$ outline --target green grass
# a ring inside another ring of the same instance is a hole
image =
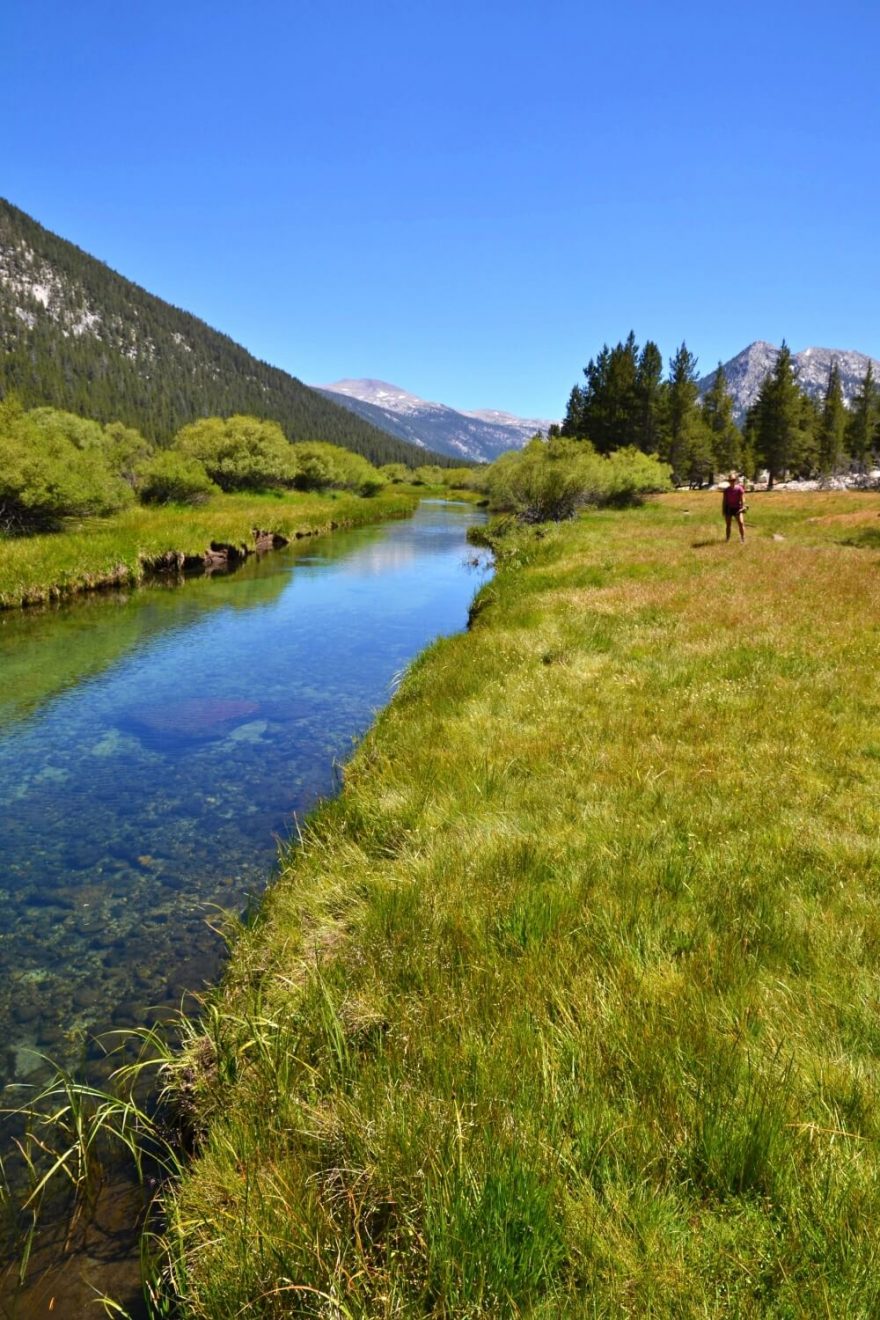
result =
[[[753,497],[747,545],[725,544],[716,496],[675,494],[628,513],[589,514],[573,525],[513,533],[499,551],[499,574],[483,591],[468,634],[437,642],[413,667],[346,771],[344,792],[315,815],[250,929],[243,933],[187,1061],[183,1099],[200,1140],[198,1158],[167,1200],[166,1281],[184,1316],[510,1317],[862,1317],[880,1314],[878,1061],[880,1057],[880,737],[880,563],[875,553],[841,543],[880,515],[880,497],[843,495]]]
[[[168,553],[201,558],[213,541],[252,550],[255,529],[289,539],[412,513],[418,496],[412,489],[397,487],[366,499],[348,494],[217,495],[198,508],[138,506],[117,515],[76,524],[57,534],[0,539],[0,609],[43,603],[97,587],[135,585],[143,579],[151,561],[159,560]]]

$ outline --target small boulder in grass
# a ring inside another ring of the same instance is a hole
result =
[[[774,541],[781,542],[785,540],[784,534],[777,533],[773,533],[772,538]]]

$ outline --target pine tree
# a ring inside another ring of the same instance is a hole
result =
[[[663,361],[658,345],[649,339],[644,346],[639,357],[636,378],[636,427],[633,443],[646,453],[653,454],[658,452],[661,439],[663,403],[663,386],[662,379]]]
[[[577,439],[586,439],[586,426],[584,414],[584,391],[580,385],[575,384],[571,391],[561,427],[561,435]]]
[[[800,399],[800,407],[791,462],[791,468],[796,475],[802,477],[812,477],[819,469],[819,434],[821,423],[821,409],[819,403],[804,391],[799,389]]]
[[[699,407],[695,407],[687,416],[684,422],[682,434],[685,468],[684,475],[689,485],[698,488],[712,483],[715,472],[715,459],[713,435]]]
[[[689,451],[693,446],[698,429],[695,425],[698,414],[697,360],[683,342],[670,361],[668,377],[665,393],[665,416],[666,428],[660,455],[672,466],[674,479],[679,482],[688,476]]]
[[[715,473],[724,473],[741,467],[743,454],[743,439],[740,431],[733,419],[733,400],[728,389],[722,366],[719,362],[712,384],[702,399],[702,416],[712,435],[712,453]]]
[[[832,474],[840,461],[843,452],[846,426],[846,413],[837,361],[833,359],[829,372],[818,431],[818,470],[824,475]]]
[[[606,343],[595,359],[591,359],[584,369],[585,385],[573,387],[563,426],[563,435],[589,440],[600,453],[608,453],[617,448],[634,443],[638,428],[637,387],[638,348],[632,331],[626,341],[610,349]]]
[[[776,362],[761,385],[757,401],[750,410],[747,426],[749,438],[753,443],[757,461],[767,467],[769,476],[768,488],[772,488],[774,481],[785,474],[802,450],[803,432],[801,425],[804,414],[801,392],[798,388],[790,350],[784,340]]]
[[[853,400],[846,429],[846,444],[848,451],[863,470],[880,440],[880,391],[874,379],[872,363],[869,359],[865,375]]]
[[[638,395],[637,388],[639,352],[633,331],[630,332],[625,342],[616,346],[611,355],[609,363],[609,446],[607,451],[636,444],[638,428]]]

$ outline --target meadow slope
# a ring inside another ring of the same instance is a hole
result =
[[[225,981],[211,996],[177,1077],[178,1106],[201,1150],[169,1203],[166,1267],[185,1316],[490,1317],[868,1316],[880,1313],[878,1106],[880,895],[880,565],[877,552],[878,495],[752,496],[748,544],[724,544],[717,496],[675,494],[629,512],[588,513],[573,524],[517,531],[499,543],[498,573],[477,600],[469,633],[438,642],[412,668],[347,769],[343,794],[313,817],[253,924],[238,936]]]

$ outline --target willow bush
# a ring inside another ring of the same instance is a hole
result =
[[[0,530],[8,534],[26,534],[57,529],[66,517],[113,513],[133,502],[132,490],[110,466],[102,427],[86,422],[80,429],[73,425],[84,420],[46,408],[28,414],[13,398],[0,403]]]
[[[522,451],[512,451],[503,455],[490,466],[485,475],[490,507],[495,512],[514,512],[522,522],[566,521],[584,506],[623,506],[638,503],[646,494],[668,490],[671,485],[671,471],[668,465],[634,448],[621,449],[608,456],[599,455],[588,442],[556,437],[548,441],[536,436]]]

